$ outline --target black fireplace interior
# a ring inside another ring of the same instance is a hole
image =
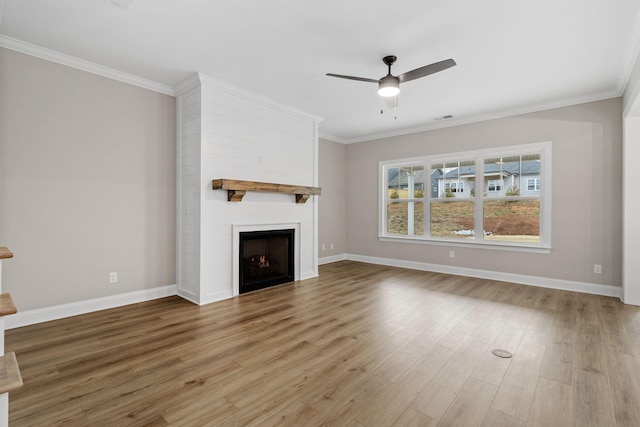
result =
[[[294,281],[294,229],[245,232],[240,232],[240,252],[239,256],[240,266],[239,272],[240,276],[239,289],[240,294],[289,282]]]

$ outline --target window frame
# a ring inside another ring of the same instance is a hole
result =
[[[383,241],[422,243],[440,245],[472,246],[481,248],[519,250],[548,253],[551,248],[551,161],[552,145],[551,141],[490,148],[478,150],[384,161],[379,161],[379,221],[378,238]],[[540,200],[540,231],[538,244],[496,240],[484,240],[483,226],[484,202],[488,200],[496,200],[496,196],[484,195],[484,160],[493,157],[526,155],[529,154],[539,154],[541,167],[538,179],[546,184],[541,186],[537,195],[521,195],[516,197],[502,196],[498,200]],[[475,195],[462,195],[447,199],[440,197],[432,197],[432,191],[424,191],[424,197],[419,199],[403,199],[403,201],[424,202],[423,235],[403,235],[387,233],[388,169],[411,166],[423,166],[425,179],[424,186],[431,189],[436,188],[432,176],[432,165],[442,163],[475,160],[475,179],[468,182],[469,188],[476,187]],[[431,205],[433,201],[442,202],[465,201],[473,201],[474,207],[475,238],[471,239],[464,239],[431,236]],[[483,191],[477,191],[481,187]]]
[[[414,198],[402,198],[404,197],[392,198],[389,196],[388,179],[388,173],[389,169],[398,168],[398,169],[417,166],[423,166],[423,162],[410,160],[407,162],[394,162],[393,165],[385,168],[384,173],[382,187],[387,190],[383,192],[382,201],[382,210],[383,208],[385,219],[387,214],[387,209],[388,203],[407,203],[407,209],[415,207],[415,203],[425,203],[427,182],[426,171],[425,172],[425,181],[421,183],[423,196],[422,198],[412,197]],[[393,234],[387,233],[387,237],[398,237],[400,238],[407,237],[411,238],[415,236],[413,231],[408,230],[407,235],[399,234]],[[385,223],[384,228],[386,233],[387,222]],[[415,191],[415,183],[414,185],[414,193]]]

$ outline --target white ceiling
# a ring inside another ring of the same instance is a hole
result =
[[[117,7],[109,0],[1,0],[0,35],[5,48],[18,40],[173,87],[198,71],[267,98],[324,119],[320,125],[321,135],[340,142],[358,141],[618,96],[622,94],[640,46],[639,2],[635,0],[454,0],[444,1],[422,0],[336,0],[310,1],[278,0],[133,0],[127,8]],[[387,73],[381,57],[391,54],[399,57],[392,71],[396,75],[430,63],[453,57],[458,66],[402,85],[396,121],[390,113],[381,114],[376,84],[326,77],[327,72],[379,79]],[[454,115],[452,119],[442,120],[443,115]]]

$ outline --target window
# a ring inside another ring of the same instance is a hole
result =
[[[541,190],[540,181],[550,182],[550,160],[551,142],[439,156],[422,157],[399,162],[381,162],[382,190],[380,217],[380,237],[408,238],[434,242],[439,241],[454,241],[475,244],[502,245],[549,248],[550,184]],[[423,188],[431,188],[426,194]]]
[[[385,233],[392,235],[402,235],[411,236],[423,234],[424,203],[423,203],[425,183],[424,166],[419,164],[407,164],[407,165],[388,167],[386,171],[384,198],[385,202],[387,222]]]
[[[501,181],[495,180],[489,180],[488,183],[488,191],[493,192],[497,191],[501,191],[503,186],[502,185]]]
[[[464,182],[472,180],[475,175],[475,159],[461,159],[461,160],[430,162],[431,180],[437,182],[438,187],[442,189],[436,197],[431,198],[429,205],[429,236],[436,238],[449,238],[463,239],[467,237],[463,232],[451,234],[451,230],[461,231],[474,229],[474,214],[475,209],[472,196],[464,194]]]
[[[449,182],[445,183],[445,191],[448,190],[453,193],[459,192],[463,192],[464,190],[464,182],[460,181],[456,182]]]
[[[527,179],[527,191],[539,191],[540,189],[540,179],[538,178],[534,178],[532,179]]]

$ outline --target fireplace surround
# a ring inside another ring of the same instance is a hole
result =
[[[206,304],[239,295],[239,232],[285,229],[295,229],[294,246],[294,281],[318,276],[318,208],[316,188],[318,184],[318,124],[320,119],[245,92],[205,75],[198,73],[177,88],[178,140],[178,255],[177,286],[179,296],[198,304]],[[222,187],[230,183],[235,187],[216,190],[212,181],[222,178]],[[251,188],[236,188],[248,182],[253,183]]]

